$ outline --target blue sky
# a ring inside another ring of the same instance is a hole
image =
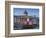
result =
[[[24,14],[25,9],[26,9],[26,10],[28,14],[28,16],[32,16],[37,15],[35,16],[39,17],[39,9],[32,8],[14,8],[13,10],[13,14],[18,16]]]

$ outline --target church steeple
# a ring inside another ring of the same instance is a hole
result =
[[[27,16],[28,14],[25,8],[24,14]]]

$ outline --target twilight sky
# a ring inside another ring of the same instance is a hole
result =
[[[19,16],[19,15],[23,15],[25,10],[26,9],[26,10],[28,14],[28,16],[32,16],[37,15],[35,16],[39,17],[39,9],[31,8],[15,8],[13,10],[13,14]]]

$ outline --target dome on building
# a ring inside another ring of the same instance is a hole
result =
[[[28,13],[25,8],[24,14],[27,15],[28,15]]]

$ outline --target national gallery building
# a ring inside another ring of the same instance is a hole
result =
[[[25,29],[32,28],[32,29],[36,27],[38,24],[39,26],[39,18],[37,16],[37,19],[35,15],[34,17],[32,16],[28,16],[28,12],[25,10],[23,15],[18,16],[14,16],[14,28],[21,29]]]

